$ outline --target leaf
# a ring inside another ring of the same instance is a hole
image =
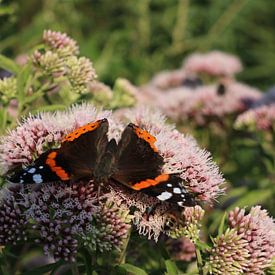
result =
[[[43,274],[47,272],[51,272],[53,270],[57,268],[63,264],[63,261],[58,261],[60,262],[55,263],[42,266],[29,271],[27,271],[21,274],[24,275],[32,275]]]
[[[17,80],[17,94],[19,102],[23,102],[26,98],[25,97],[27,88],[26,85],[28,79],[30,75],[31,66],[28,64],[26,64],[20,72],[19,72]]]
[[[211,248],[210,247],[208,244],[207,244],[198,240],[196,242],[196,246],[202,251],[204,251]]]
[[[127,271],[128,273],[129,271],[131,275],[147,275],[147,273],[142,269],[133,265],[126,263],[127,264],[122,264],[118,266],[121,267]]]
[[[227,214],[227,212],[225,212],[221,220],[218,230],[218,236],[221,236],[223,234],[225,221]]]
[[[19,70],[19,66],[12,60],[8,58],[3,55],[0,54],[0,68],[4,69],[12,73],[17,74],[18,74]]]
[[[67,107],[65,105],[59,104],[54,104],[52,105],[43,106],[36,108],[37,109],[33,112],[37,113],[35,112],[41,112],[45,111],[43,112],[50,111],[63,110]]]
[[[242,207],[255,205],[263,202],[267,200],[272,194],[271,190],[269,189],[263,190],[263,189],[261,190],[255,190],[251,191],[245,195],[243,196],[228,208],[228,210],[234,209],[236,207]]]
[[[179,273],[179,271],[174,261],[170,260],[166,260],[165,263],[165,267],[166,265],[167,273],[165,274],[170,275],[178,275]]]

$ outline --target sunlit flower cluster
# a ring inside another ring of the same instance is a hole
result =
[[[267,211],[262,209],[259,205],[251,208],[250,212],[247,215],[245,209],[236,208],[229,212],[228,219],[229,227],[225,233],[213,239],[213,248],[208,252],[210,253],[209,260],[206,264],[208,271],[212,274],[265,274],[264,271],[272,265],[272,259],[275,255],[275,224],[273,219],[269,217]]]
[[[253,131],[258,130],[266,131],[269,130],[275,129],[275,105],[274,103],[270,105],[263,105],[249,110],[239,115],[235,123],[235,127],[239,129],[241,128],[245,128]]]
[[[97,110],[89,105],[81,105],[64,112],[58,112],[54,114],[42,114],[36,117],[30,117],[6,136],[2,138],[0,150],[1,162],[5,172],[16,165],[28,164],[46,150],[53,147],[58,146],[64,135],[78,127],[104,117],[109,119],[110,127],[108,137],[118,140],[126,124],[131,121],[149,132],[157,138],[156,145],[165,162],[163,173],[178,173],[183,180],[186,189],[195,196],[197,201],[212,203],[223,190],[222,184],[224,180],[217,167],[212,161],[209,153],[199,148],[193,138],[181,134],[172,126],[166,125],[164,117],[158,113],[144,108],[125,111],[124,116],[120,116],[120,121],[109,112]],[[104,196],[118,205],[120,209],[130,209],[134,208],[132,221],[139,233],[157,240],[161,232],[170,235],[174,235],[187,224],[186,235],[191,238],[197,238],[197,229],[192,227],[193,218],[200,220],[201,214],[197,219],[197,211],[201,212],[202,210],[187,208],[182,213],[176,208],[165,202],[161,202],[157,199],[122,186],[110,180],[107,191]],[[65,192],[63,184],[57,186],[53,184],[45,187],[38,192],[53,192],[58,194]],[[39,199],[36,203],[31,203],[31,210],[36,205],[41,209],[40,203],[49,205],[50,201],[43,202]],[[112,220],[112,216],[102,216],[102,226]],[[125,232],[125,225],[116,224],[120,228],[119,232]],[[179,216],[180,222],[174,223],[174,215]],[[46,235],[45,228],[36,227]],[[80,224],[76,222],[75,226],[70,226],[71,231]],[[92,236],[96,236],[101,232],[91,232]],[[55,227],[60,225],[50,222]],[[66,209],[60,212],[68,213]],[[104,207],[103,212],[109,210]],[[86,233],[85,238],[90,236]],[[153,210],[148,212],[148,208]],[[106,226],[110,230],[110,225]],[[54,249],[50,250],[54,254]]]
[[[186,72],[196,74],[205,74],[213,76],[228,76],[230,77],[239,72],[242,71],[242,65],[240,61],[236,56],[218,51],[213,51],[205,54],[200,53],[196,53],[191,55],[184,61],[184,65],[183,67]]]
[[[96,73],[90,60],[84,57],[78,57],[79,50],[76,42],[65,34],[58,32],[48,30],[44,32],[43,39],[45,46],[44,50],[39,49],[34,52],[31,58],[32,61],[35,66],[40,69],[40,73],[43,75],[51,76],[54,78],[66,77],[69,82],[73,91],[77,93],[87,93],[87,85],[97,77]]]

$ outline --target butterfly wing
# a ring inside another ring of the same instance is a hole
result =
[[[160,201],[167,201],[175,203],[178,203],[179,206],[190,205],[194,203],[193,200],[182,184],[182,180],[176,174],[166,174],[162,173],[162,168],[164,164],[163,157],[158,152],[158,150],[155,145],[156,138],[146,131],[133,124],[129,124],[125,129],[118,145],[118,149],[116,158],[117,162],[115,166],[115,171],[111,178],[135,190],[143,192],[151,196],[157,197]]]
[[[10,176],[9,181],[16,183],[38,183],[55,181],[60,180],[64,181],[72,179],[78,179],[86,177],[91,177],[97,160],[101,154],[103,154],[108,142],[107,134],[108,130],[108,122],[106,118],[92,123],[87,124],[77,129],[66,136],[62,142],[60,149],[50,150],[41,155],[33,164],[17,172]]]

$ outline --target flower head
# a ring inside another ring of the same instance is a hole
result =
[[[206,265],[207,270],[211,274],[230,274],[235,275],[242,274],[244,270],[245,270],[249,263],[249,253],[247,249],[247,241],[243,239],[240,235],[238,235],[237,231],[233,229],[227,229],[225,233],[218,237],[213,240],[213,247],[210,251],[209,261]],[[249,274],[254,274],[253,272]]]
[[[0,103],[4,104],[5,105],[9,103],[11,99],[15,97],[17,89],[17,82],[16,78],[12,77],[6,77],[2,79],[0,79]]]
[[[169,239],[167,242],[167,247],[169,252],[170,252],[173,259],[183,261],[190,261],[194,258],[196,257],[195,251],[195,247],[193,243],[189,239],[185,237],[182,237],[178,239]]]
[[[96,78],[96,74],[94,69],[90,60],[84,57],[76,58],[78,57],[72,56],[66,60],[66,69],[67,67],[66,75],[72,87],[76,92],[80,93],[87,92],[87,87],[88,83]]]
[[[8,187],[7,191],[1,191],[4,198],[1,204],[2,212],[1,210],[0,243],[1,245],[10,243],[15,244],[19,241],[32,241],[42,246],[45,254],[54,257],[56,260],[61,259],[68,261],[74,261],[80,245],[84,245],[93,251],[103,252],[114,248],[118,250],[127,235],[131,217],[126,210],[120,209],[114,204],[104,200],[104,196],[98,197],[98,191],[92,182],[78,182],[67,185],[62,183],[56,184],[45,184],[33,190],[28,188],[24,188],[19,186],[16,189]]]
[[[161,106],[164,113],[170,117],[178,121],[194,120],[199,125],[204,125],[210,120],[219,120],[223,118],[227,115],[235,115],[249,108],[251,102],[255,102],[262,94],[257,90],[240,83],[235,82],[231,82],[224,86],[224,90],[223,94],[219,94],[219,86],[214,85],[201,87],[196,89],[196,92],[192,93],[179,90],[175,92],[174,97],[169,100],[167,99],[169,94],[161,96],[159,106]]]
[[[184,62],[183,68],[187,73],[206,74],[213,76],[232,76],[242,70],[242,64],[238,58],[230,54],[225,53],[218,51],[214,51],[204,54],[200,53],[196,53],[189,56]]]
[[[58,146],[66,134],[87,123],[102,118],[108,118],[109,126],[108,138],[119,141],[122,132],[127,124],[131,122],[147,131],[156,138],[156,146],[164,161],[162,172],[168,174],[176,173],[182,180],[182,184],[190,196],[194,196],[196,201],[212,203],[223,191],[222,185],[224,180],[217,167],[213,162],[211,158],[210,153],[199,148],[195,140],[178,132],[173,126],[169,126],[165,124],[165,118],[159,113],[148,109],[140,108],[126,111],[119,119],[115,115],[111,115],[110,112],[102,112],[89,105],[76,106],[65,112],[58,112],[54,114],[41,114],[36,117],[30,117],[12,131],[6,136],[2,138],[0,149],[0,157],[3,168],[7,171],[15,165],[20,165],[29,164],[38,156],[50,148]],[[179,223],[181,227],[185,221],[188,221],[184,214],[176,207],[166,202],[162,202],[155,197],[151,197],[143,193],[124,187],[120,184],[110,179],[107,186],[107,190],[104,196],[115,202],[122,209],[132,209],[133,218],[133,222],[136,226],[140,234],[144,234],[157,240],[158,236],[162,233],[170,234],[170,225],[175,211],[182,222]],[[190,228],[189,232],[191,237],[197,232],[195,228]],[[196,217],[197,209],[196,207],[190,215]],[[124,230],[122,225],[120,231]]]
[[[272,264],[272,259],[275,255],[275,224],[273,219],[269,217],[267,211],[262,209],[259,205],[251,208],[250,212],[247,214],[245,214],[245,209],[236,208],[229,213],[229,226],[235,230],[242,239],[246,241],[246,248],[249,253],[249,261],[246,268],[244,269],[246,274],[264,274],[264,270]]]
[[[253,131],[258,130],[266,131],[270,130],[275,129],[275,103],[268,105],[262,105],[258,107],[249,110],[239,115],[236,120],[235,125],[236,128],[245,128],[249,129]]]
[[[45,30],[43,34],[43,40],[46,45],[50,47],[50,49],[56,50],[61,49],[67,48],[71,55],[77,55],[79,52],[79,48],[76,41],[72,39],[65,33],[58,32],[50,30]]]

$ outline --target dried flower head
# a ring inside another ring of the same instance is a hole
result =
[[[67,49],[71,56],[72,55],[77,55],[79,52],[79,48],[76,41],[71,38],[65,33],[58,32],[50,30],[45,30],[43,34],[43,40],[46,45],[50,47],[50,49],[55,50],[67,48]]]
[[[272,259],[275,255],[275,224],[273,219],[269,217],[267,211],[263,209],[259,206],[251,207],[249,214],[245,214],[245,209],[236,208],[229,213],[229,226],[235,230],[241,238],[247,242],[246,248],[249,253],[249,261],[245,269],[245,274],[264,274],[264,270],[272,264]]]
[[[249,264],[249,253],[247,249],[247,241],[240,236],[235,229],[227,229],[225,233],[218,237],[213,240],[213,248],[209,251],[210,253],[209,261],[207,262],[206,267],[210,274],[230,274],[234,275],[243,274],[243,272]],[[254,274],[253,272],[249,274]]]
[[[268,105],[263,105],[249,110],[243,113],[238,116],[235,123],[235,127],[238,129],[243,128],[248,129],[253,131],[260,130],[262,131],[275,130],[275,103]]]
[[[198,74],[206,74],[212,76],[227,76],[231,77],[238,72],[242,71],[242,65],[240,61],[236,56],[218,51],[214,51],[204,54],[200,53],[196,53],[189,56],[184,62],[183,68],[187,73]]]

